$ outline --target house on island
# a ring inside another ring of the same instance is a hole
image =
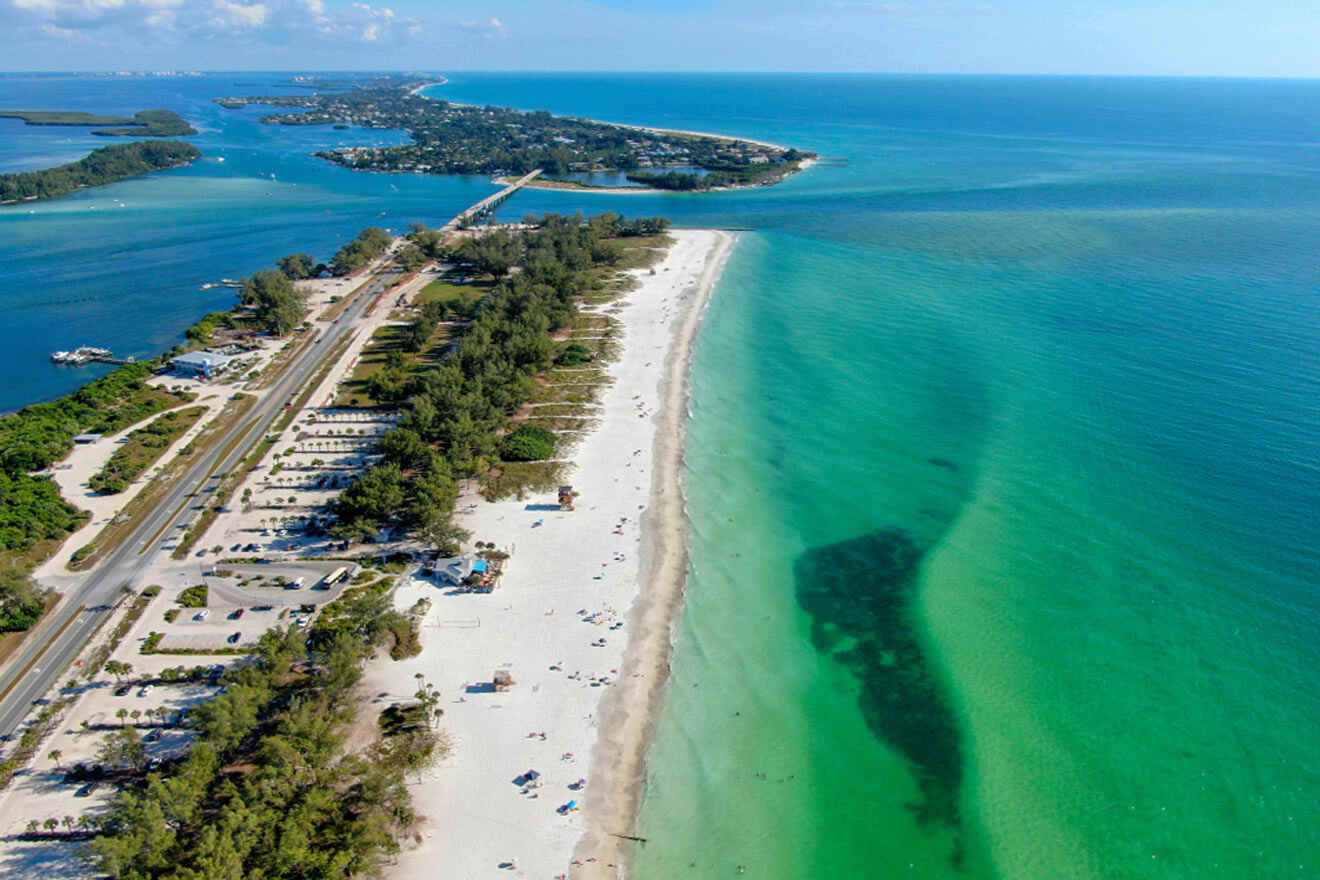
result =
[[[234,357],[207,351],[199,351],[178,355],[172,359],[172,367],[175,372],[190,378],[211,379],[219,373],[232,361]]]

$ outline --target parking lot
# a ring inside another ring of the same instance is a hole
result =
[[[304,411],[234,492],[227,507],[208,532],[206,542],[212,547],[200,547],[195,555],[205,558],[219,554],[287,557],[334,552],[339,542],[324,531],[330,522],[329,505],[352,480],[380,458],[377,451],[380,437],[396,424],[393,414],[344,410],[312,409]]]

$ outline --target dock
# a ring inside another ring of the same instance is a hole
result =
[[[244,282],[241,280],[223,278],[219,281],[206,283],[201,286],[201,290],[208,290],[218,288],[230,288],[239,289],[243,287]]]
[[[131,356],[124,358],[114,356],[109,349],[90,346],[82,346],[71,351],[57,351],[52,353],[50,357],[51,361],[56,364],[71,366],[82,366],[89,363],[103,363],[115,365],[124,365],[134,363],[136,359]]]

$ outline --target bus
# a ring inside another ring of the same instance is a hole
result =
[[[347,575],[349,570],[347,566],[340,566],[325,576],[321,584],[325,588],[331,587],[343,579]]]

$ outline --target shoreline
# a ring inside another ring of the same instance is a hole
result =
[[[489,502],[470,495],[459,498],[457,523],[478,539],[510,552],[498,589],[489,594],[450,590],[427,578],[409,578],[395,589],[394,606],[405,610],[424,597],[432,602],[422,625],[422,653],[412,659],[369,663],[362,689],[381,705],[411,699],[419,673],[443,692],[441,728],[454,750],[421,775],[414,789],[414,808],[422,821],[388,873],[392,880],[426,880],[440,863],[455,877],[493,876],[502,863],[517,877],[613,877],[627,859],[610,832],[629,833],[641,798],[645,761],[665,690],[668,653],[684,587],[686,526],[680,485],[689,356],[705,309],[735,240],[727,231],[677,229],[665,256],[651,269],[632,270],[639,284],[620,298],[586,311],[615,317],[618,358],[603,365],[610,378],[597,402],[585,405],[585,432],[562,454],[567,468],[560,480],[579,494],[574,510],[561,509],[552,490]],[[489,684],[498,668],[511,673],[513,685],[498,691]]]
[[[736,236],[719,230],[716,245],[707,256],[693,301],[674,332],[662,387],[662,402],[653,444],[654,454],[650,501],[643,519],[641,591],[629,616],[631,629],[620,674],[620,686],[601,699],[602,733],[592,753],[591,775],[597,780],[586,798],[587,827],[574,854],[583,864],[572,876],[584,878],[624,877],[634,844],[614,835],[635,833],[645,788],[649,757],[669,680],[669,665],[675,630],[680,620],[688,569],[687,527],[682,469],[693,351],[704,315],[736,242]],[[589,853],[598,861],[584,862]]]
[[[579,182],[540,177],[525,184],[524,188],[592,194],[617,195],[703,195],[712,193],[729,192],[775,186],[805,172],[819,162],[819,158],[805,158],[800,161],[798,169],[774,181],[729,185],[700,190],[670,190],[644,186],[629,187],[613,186],[596,186]],[[519,178],[502,175],[492,178],[492,183],[505,187]]]
[[[786,150],[790,148],[772,142],[756,139],[694,130],[661,128],[661,127],[622,123],[586,117],[573,117],[565,114],[565,118],[579,119],[589,122],[632,130],[659,134],[707,138],[731,142],[741,142],[765,147],[777,150]],[[447,79],[442,82],[428,83],[411,90],[409,94],[417,94],[424,88],[434,85],[443,85],[448,83]],[[450,105],[471,107],[475,105],[440,98]],[[536,112],[524,110],[521,112]],[[428,98],[431,96],[421,95]]]
[[[421,91],[427,88],[434,86],[445,85],[450,81],[446,78],[442,77],[438,80],[425,82],[412,88],[407,92],[411,96],[419,96]],[[421,97],[427,97],[422,94]]]

